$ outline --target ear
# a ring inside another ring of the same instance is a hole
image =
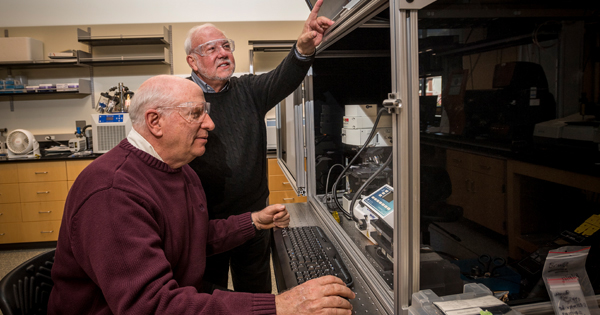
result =
[[[198,71],[198,67],[196,65],[194,61],[195,58],[191,55],[187,55],[186,60],[191,69],[196,72]]]
[[[159,112],[155,109],[150,109],[145,112],[145,119],[146,125],[151,134],[157,138],[162,137],[163,133],[162,126],[163,121],[161,119],[162,117]]]

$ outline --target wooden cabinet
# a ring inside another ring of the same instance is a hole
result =
[[[57,201],[37,202],[29,202],[21,204],[21,211],[22,221],[27,222],[61,220],[64,206],[64,200]]]
[[[17,182],[18,180],[18,173],[17,168],[13,165],[15,164],[0,164],[0,174],[3,176],[0,176],[0,184],[13,183]]]
[[[269,204],[292,203],[298,203],[307,201],[307,197],[298,197],[282,171],[279,166],[276,158],[271,158],[273,159],[268,159],[268,184],[270,192],[269,200]]]
[[[16,203],[20,202],[19,185],[18,183],[11,183],[7,184],[0,184],[0,204],[5,204]]]
[[[7,203],[5,204],[0,204],[0,224],[5,223],[19,222],[22,220],[21,213],[21,204],[19,203]]]
[[[11,223],[7,224],[0,224],[0,244],[13,243],[18,242],[21,240],[20,233],[21,228],[20,224],[16,223]]]
[[[34,202],[55,201],[66,200],[67,190],[67,184],[66,180],[64,181],[42,182],[23,183],[19,183],[20,194],[22,203]]]
[[[449,204],[462,206],[464,211],[463,216],[468,219],[503,235],[507,235],[506,224],[506,160],[494,158],[453,150],[447,150],[447,168],[452,184],[452,194],[448,199]]]
[[[72,161],[31,162],[1,163],[0,169],[0,244],[9,243],[57,241],[64,207],[67,194],[74,180],[85,167],[94,160],[74,160]]]
[[[16,164],[18,172],[19,183],[41,182],[60,181],[66,180],[66,167],[65,162],[37,162],[35,163],[20,163]]]
[[[68,161],[68,163],[66,163],[67,185],[67,190],[70,190],[71,187],[78,176],[83,170],[88,165],[93,161],[91,160],[78,160],[76,161]]]
[[[38,242],[57,241],[60,228],[61,219],[56,221],[49,221],[27,222],[22,223],[22,228],[21,230],[19,242]]]

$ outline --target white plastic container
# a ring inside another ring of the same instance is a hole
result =
[[[0,39],[0,62],[10,62],[44,60],[43,51],[43,42],[33,38],[27,37],[4,37]]]
[[[437,296],[432,290],[428,289],[413,293],[412,298],[412,304],[408,310],[408,315],[445,315],[435,304],[436,302],[457,301],[465,301],[466,303],[470,300],[486,297],[493,297],[493,293],[485,285],[477,283],[469,283],[464,285],[464,293],[444,296]],[[510,311],[503,315],[521,315],[521,313],[511,308]],[[468,312],[467,314],[471,314],[474,312]],[[503,303],[498,300],[498,303]]]
[[[366,104],[364,105],[345,105],[345,116],[377,116],[378,111],[377,106],[376,104]]]

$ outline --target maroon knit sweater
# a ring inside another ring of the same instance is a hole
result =
[[[275,314],[275,300],[272,294],[256,294],[216,291],[213,295],[199,293],[205,268],[205,257],[228,250],[255,236],[249,212],[223,220],[208,220],[205,195],[200,181],[189,165],[175,170],[124,140],[116,148],[98,158],[79,175],[67,198],[58,241],[52,275],[55,285],[50,295],[49,314],[126,314],[130,315],[169,314]]]

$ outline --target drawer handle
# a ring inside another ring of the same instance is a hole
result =
[[[4,236],[6,234],[4,233],[0,233],[0,236]]]
[[[282,182],[283,185],[288,185],[291,183],[287,182]]]
[[[49,191],[39,191],[35,193],[39,194],[48,194],[51,192]]]
[[[50,231],[43,231],[39,232],[43,234],[44,233],[48,234],[46,233],[51,233],[55,232],[52,230]]]
[[[41,214],[46,213],[50,213],[53,211],[39,211],[37,212]]]
[[[48,174],[48,171],[45,171],[41,172],[35,172],[36,175],[43,174]]]
[[[4,215],[2,214],[4,213],[0,213],[0,216]]]
[[[294,198],[283,198],[283,200],[294,200]]]

